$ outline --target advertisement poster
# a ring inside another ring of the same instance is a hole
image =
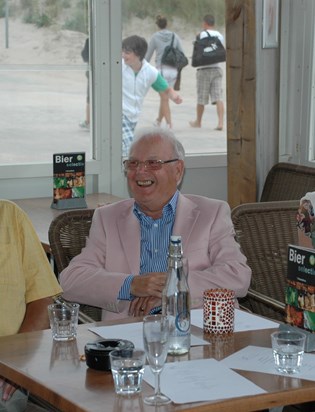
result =
[[[51,207],[58,209],[85,208],[87,207],[85,199],[85,152],[78,152],[76,153],[59,153],[53,155],[53,201]]]
[[[315,333],[315,250],[293,245],[289,245],[288,252],[288,268],[286,292],[285,294],[286,300],[286,322],[292,325]]]

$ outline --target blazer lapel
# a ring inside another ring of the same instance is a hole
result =
[[[182,239],[183,247],[187,243],[192,232],[198,217],[200,213],[198,206],[192,201],[184,196],[180,194],[178,200],[176,215],[175,221],[173,229],[173,235],[181,235]]]
[[[124,253],[130,269],[130,274],[138,274],[140,270],[140,226],[138,221],[133,212],[133,203],[130,208],[125,211],[118,217],[118,221],[117,223],[120,240],[123,247]]]

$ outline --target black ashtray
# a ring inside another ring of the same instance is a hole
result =
[[[111,371],[109,353],[115,349],[124,350],[129,350],[134,348],[133,343],[127,340],[111,339],[103,340],[88,343],[86,344],[84,349],[85,351],[86,362],[87,366],[93,369],[105,371]]]

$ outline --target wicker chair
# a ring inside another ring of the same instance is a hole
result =
[[[261,202],[291,200],[299,199],[305,195],[305,193],[315,191],[315,168],[288,163],[278,163],[271,168],[266,178],[260,200]]]
[[[94,209],[83,209],[81,210],[75,210],[67,211],[59,215],[51,222],[48,233],[51,250],[58,273],[59,273],[68,266],[71,259],[80,253],[86,242],[86,237],[88,236],[92,220]],[[101,320],[101,309],[91,306],[80,304],[80,321],[84,323]]]
[[[278,320],[284,321],[285,307],[285,300],[284,296],[287,271],[287,248],[288,244],[297,244],[296,214],[299,205],[299,201],[294,201],[262,202],[243,204],[236,207],[232,210],[232,220],[234,224],[237,239],[252,271],[252,278],[250,288],[247,297],[240,300],[240,304],[255,313]]]

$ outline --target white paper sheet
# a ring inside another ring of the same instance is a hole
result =
[[[260,394],[265,393],[265,391],[219,362],[214,359],[201,359],[203,360],[184,361],[165,364],[161,374],[161,391],[176,403],[183,403],[205,401]],[[144,379],[152,386],[154,386],[154,376],[148,365],[145,370]]]
[[[234,331],[237,332],[252,330],[266,329],[273,328],[278,328],[279,324],[278,323],[244,311],[239,309],[235,309]],[[196,309],[191,311],[191,323],[199,328],[203,328],[203,309]]]
[[[105,339],[124,339],[128,340],[132,342],[136,348],[143,348],[143,337],[142,333],[143,323],[138,321],[137,323],[132,323],[116,325],[95,327],[89,328],[90,331],[100,336]],[[191,346],[209,345],[210,343],[191,334]]]
[[[282,374],[275,369],[273,354],[271,348],[267,348],[254,346],[248,346],[219,362],[222,363],[228,367],[234,369],[259,372],[285,376],[315,381],[315,354],[305,353],[303,357],[303,361],[301,371],[292,375]]]

